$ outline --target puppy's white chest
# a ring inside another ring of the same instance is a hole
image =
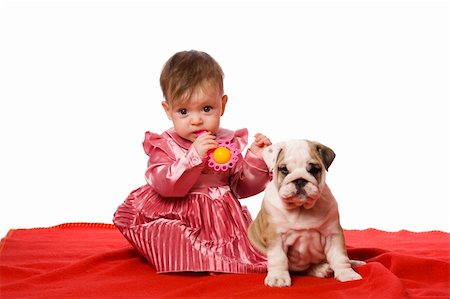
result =
[[[319,231],[312,229],[305,229],[303,230],[289,230],[282,234],[282,239],[287,252],[287,254],[289,261],[289,265],[292,270],[301,271],[308,269],[313,264],[319,263],[325,260],[326,258],[324,250],[325,244],[325,237],[322,236]]]

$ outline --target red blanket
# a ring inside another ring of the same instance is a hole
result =
[[[449,298],[450,279],[449,272],[450,234],[438,231],[419,233],[404,231],[391,233],[372,229],[359,231],[351,230],[345,231],[349,255],[351,258],[365,260],[368,264],[355,269],[363,276],[362,280],[342,283],[330,278],[324,279],[294,275],[292,288],[270,288],[263,285],[265,274],[223,274],[213,275],[188,273],[182,274],[158,274],[134,251],[123,237],[111,224],[72,223],[49,228],[39,228],[27,230],[12,230],[2,241],[0,247],[0,298],[188,298],[280,298],[284,297],[311,298]]]

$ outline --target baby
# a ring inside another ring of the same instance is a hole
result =
[[[208,153],[218,147],[218,140],[235,143],[241,152],[247,144],[248,131],[244,129],[232,131],[220,127],[220,118],[224,113],[228,98],[224,93],[223,82],[223,73],[219,64],[207,53],[193,50],[175,53],[165,64],[160,77],[160,82],[165,100],[161,103],[173,127],[161,134],[146,132],[143,144],[145,152],[149,157],[147,169],[145,173],[147,184],[133,191],[117,210],[114,216],[114,223],[131,244],[143,255],[158,272],[202,271],[211,272],[246,273],[267,272],[267,259],[255,250],[248,240],[246,232],[251,221],[251,217],[246,207],[241,206],[237,199],[252,196],[263,191],[269,180],[269,172],[262,158],[262,150],[271,144],[270,140],[262,134],[256,134],[255,140],[250,146],[244,157],[240,154],[236,163],[226,171],[216,171],[207,166]]]

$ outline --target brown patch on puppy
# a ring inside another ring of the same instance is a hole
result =
[[[286,173],[280,168],[285,167],[287,166],[281,163],[284,161],[285,153],[282,148],[278,154],[276,161],[275,166],[273,170],[273,177],[276,177],[277,186],[278,188],[281,186],[282,182],[286,176]]]
[[[270,241],[275,239],[277,235],[276,229],[271,220],[270,215],[263,207],[259,212],[256,218],[250,225],[248,229],[248,236],[250,241],[255,248],[262,253],[266,254],[267,249],[270,245]]]
[[[315,178],[317,182],[321,182],[322,181],[322,177],[325,170],[325,168],[323,164],[320,159],[315,159],[311,161],[307,167],[307,171]]]
[[[318,158],[323,164],[327,171],[329,167],[333,161],[336,155],[332,149],[324,145],[317,142],[313,142],[309,141],[309,143],[313,146],[310,146],[310,156],[313,157]]]

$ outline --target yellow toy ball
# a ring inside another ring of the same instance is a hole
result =
[[[228,162],[231,158],[231,153],[229,149],[225,147],[221,146],[217,148],[216,148],[213,153],[213,158],[216,163],[220,164],[224,164]]]

